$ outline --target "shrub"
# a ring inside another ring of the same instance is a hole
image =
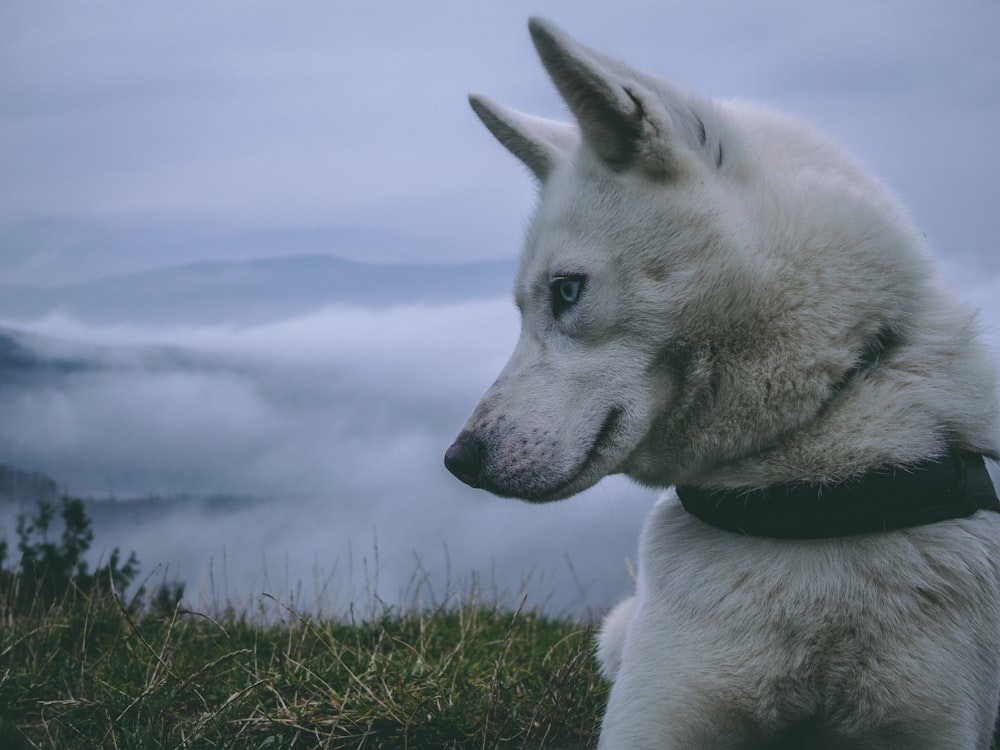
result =
[[[74,597],[123,592],[139,573],[139,562],[134,551],[124,558],[118,547],[114,548],[104,563],[99,565],[91,572],[84,556],[93,542],[93,529],[82,500],[63,496],[58,511],[53,504],[45,500],[38,500],[33,518],[20,513],[17,522],[19,560],[8,570],[5,566],[9,548],[6,540],[0,541],[0,585],[5,593],[4,602],[7,608],[23,610],[35,607],[49,608]],[[178,604],[183,593],[183,585],[164,583],[150,595],[141,587],[132,599],[131,608],[150,607],[157,611],[170,611]],[[54,541],[58,526],[62,531]]]

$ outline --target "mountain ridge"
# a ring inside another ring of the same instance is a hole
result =
[[[89,323],[211,324],[226,323],[250,324],[288,317],[333,304],[379,309],[406,304],[443,304],[508,295],[516,265],[514,259],[453,264],[367,263],[328,255],[307,254],[237,260],[207,260],[165,266],[155,269],[105,276],[94,280],[53,286],[0,283],[0,317],[16,324],[58,312]]]

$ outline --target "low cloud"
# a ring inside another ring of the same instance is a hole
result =
[[[46,336],[44,355],[89,361],[89,367],[46,375],[18,388],[1,388],[0,448],[12,463],[50,474],[74,493],[126,499],[139,495],[234,493],[258,498],[210,514],[197,504],[181,503],[151,518],[129,512],[127,503],[111,504],[100,518],[95,554],[115,546],[138,551],[145,571],[164,563],[206,601],[247,598],[264,590],[298,596],[304,606],[342,607],[370,596],[377,579],[378,596],[393,605],[416,591],[440,599],[475,572],[489,588],[516,594],[528,580],[534,604],[573,613],[608,606],[628,585],[623,559],[632,554],[640,521],[654,494],[616,478],[567,503],[544,509],[499,499],[461,485],[443,469],[442,455],[483,391],[500,371],[519,334],[517,316],[508,298],[471,303],[381,310],[328,308],[306,316],[252,327],[96,327],[54,315],[32,323],[31,332]]]
[[[388,461],[408,473],[420,439],[439,440],[456,431],[479,395],[499,371],[517,336],[516,315],[507,299],[449,306],[400,308],[377,311],[333,307],[299,318],[253,327],[178,327],[94,326],[53,315],[31,324],[31,331],[53,339],[74,341],[73,356],[89,356],[92,368],[35,381],[6,399],[4,437],[16,460],[44,461],[39,468],[82,490],[133,492],[285,492],[318,491],[335,483],[353,486],[381,478],[377,462]]]

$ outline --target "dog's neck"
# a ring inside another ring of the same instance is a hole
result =
[[[953,452],[943,457],[908,466],[884,466],[838,483],[784,483],[760,489],[741,490],[737,489],[714,490],[682,485],[675,488],[683,506],[692,515],[715,527],[743,535],[787,539],[818,539],[888,531],[970,516],[979,510],[1000,511],[1000,501],[981,455]]]

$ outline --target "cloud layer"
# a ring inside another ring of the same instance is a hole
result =
[[[0,390],[0,403],[5,415],[0,447],[9,462],[50,473],[78,493],[123,499],[142,494],[237,493],[268,499],[209,515],[183,504],[146,526],[103,514],[96,546],[136,549],[147,567],[166,562],[201,596],[212,599],[210,569],[220,597],[221,560],[225,557],[226,595],[236,599],[260,592],[265,571],[287,594],[301,584],[309,606],[316,572],[338,570],[330,583],[347,590],[323,595],[333,607],[368,595],[362,561],[373,567],[376,539],[379,549],[379,595],[393,604],[412,586],[418,558],[426,575],[423,590],[445,595],[449,567],[455,584],[475,571],[503,590],[518,591],[522,577],[536,570],[534,600],[562,612],[607,606],[625,585],[623,561],[634,546],[634,536],[651,494],[617,479],[563,506],[543,510],[493,498],[459,484],[443,469],[442,456],[472,406],[503,365],[517,335],[516,313],[507,298],[458,305],[390,308],[380,311],[332,307],[302,317],[253,327],[147,328],[132,326],[94,327],[57,316],[35,322],[34,331],[75,345],[48,344],[47,356],[90,363],[87,367]],[[582,599],[566,557],[590,587]],[[339,578],[353,564],[354,583]]]

